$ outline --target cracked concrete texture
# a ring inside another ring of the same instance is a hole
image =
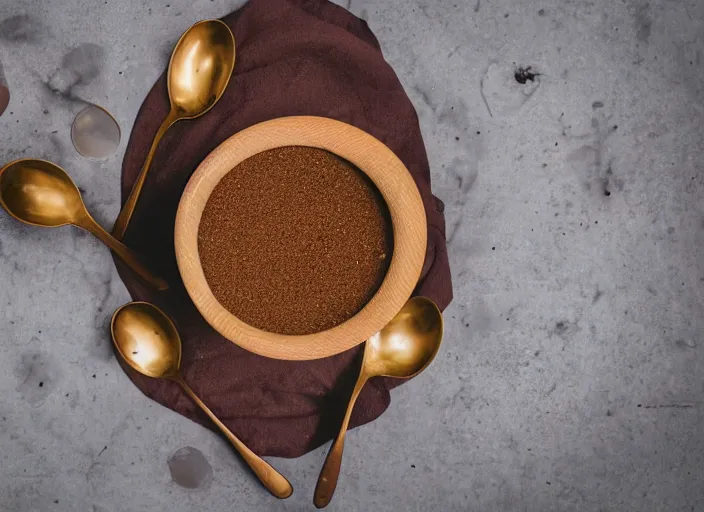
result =
[[[330,510],[704,510],[704,400],[704,252],[704,175],[701,170],[704,147],[704,3],[694,0],[669,1],[403,1],[367,2],[340,2],[367,20],[417,108],[432,167],[435,192],[445,203],[456,299],[446,312],[446,339],[437,360],[424,375],[394,391],[390,408],[379,420],[349,433],[342,476]],[[284,503],[269,497],[219,437],[143,397],[126,379],[110,350],[107,327],[111,311],[129,299],[103,246],[72,229],[38,230],[0,216],[0,472],[0,510],[312,510],[312,493],[326,448],[293,460],[274,460],[274,465],[292,481],[297,493]],[[66,167],[84,192],[90,209],[104,226],[117,216],[120,163],[127,136],[116,155],[100,162],[83,159],[71,147],[69,126],[86,99],[109,109],[127,134],[146,93],[163,68],[176,37],[196,19],[223,15],[240,4],[229,0],[170,0],[169,7],[134,0],[87,5],[83,0],[0,3],[0,57],[13,99],[0,121],[0,161],[31,155],[51,158]],[[166,460],[185,445],[201,450],[214,470],[212,483],[202,490],[188,491],[173,483]],[[89,70],[59,75],[72,52],[94,44]],[[522,84],[510,80],[517,69],[529,67],[539,76]]]

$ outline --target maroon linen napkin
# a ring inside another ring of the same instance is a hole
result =
[[[428,247],[423,273],[415,293],[432,298],[443,309],[452,299],[442,203],[431,194],[429,167],[416,113],[391,67],[384,60],[377,41],[365,22],[326,0],[254,0],[223,19],[232,29],[238,46],[235,72],[227,90],[213,110],[199,119],[176,123],[162,140],[125,239],[127,245],[148,256],[171,285],[169,292],[159,293],[145,288],[128,269],[117,262],[119,273],[134,300],[151,301],[164,309],[176,323],[183,341],[182,376],[213,412],[257,454],[296,458],[331,439],[338,430],[359,367],[361,346],[330,358],[305,362],[278,361],[249,353],[217,334],[202,318],[184,290],[175,261],[173,236],[176,208],[187,181],[204,157],[230,136],[254,124],[277,117],[293,115],[316,115],[338,119],[367,131],[388,145],[409,169],[420,190],[428,217]],[[124,202],[137,176],[156,130],[169,111],[166,83],[163,75],[147,96],[137,116],[123,162],[122,197]],[[144,377],[127,368],[128,375],[145,394],[160,403],[213,429],[212,425],[175,383]],[[363,389],[351,419],[352,428],[377,418],[390,403],[389,389],[402,381],[376,378]]]

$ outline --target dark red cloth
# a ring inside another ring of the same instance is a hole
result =
[[[190,300],[179,277],[173,245],[174,218],[179,200],[187,181],[204,157],[230,136],[254,124],[277,117],[293,115],[316,115],[339,119],[367,131],[388,145],[409,168],[421,192],[429,221],[428,251],[417,293],[430,297],[443,309],[452,299],[442,203],[431,194],[429,167],[416,113],[391,67],[384,60],[377,41],[365,22],[342,8],[323,0],[252,0],[240,10],[225,17],[237,40],[236,69],[226,92],[211,112],[195,120],[182,121],[173,126],[162,140],[125,239],[129,246],[149,257],[153,265],[170,283],[171,289],[163,294],[149,290],[118,262],[118,270],[133,299],[151,301],[164,309],[175,321],[183,341],[183,378],[227,426],[259,455],[298,457],[335,436],[358,371],[361,346],[330,358],[305,362],[278,361],[249,353],[220,336],[206,324]],[[165,77],[161,77],[147,96],[136,119],[123,162],[122,195],[124,202],[145,158],[154,134],[169,110]],[[211,427],[211,423],[175,383],[146,378],[128,369],[129,376],[146,395],[169,408]],[[389,389],[401,381],[378,379],[365,386],[352,415],[352,427],[376,419],[389,405]]]

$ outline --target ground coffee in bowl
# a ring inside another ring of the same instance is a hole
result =
[[[198,235],[199,253],[204,274],[215,297],[223,306],[242,321],[265,331],[290,335],[312,334],[334,327],[354,316],[375,294],[384,278],[391,259],[393,236],[388,209],[376,187],[364,174],[347,161],[321,149],[299,146],[284,146],[259,153],[243,161],[221,179],[209,198],[201,218]]]

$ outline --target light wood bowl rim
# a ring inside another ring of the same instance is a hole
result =
[[[289,360],[308,360],[332,356],[358,345],[383,328],[398,312],[411,295],[418,282],[425,256],[427,240],[427,226],[424,206],[416,184],[401,160],[383,143],[369,134],[351,125],[328,118],[309,116],[293,116],[274,119],[254,125],[230,137],[208,155],[193,173],[180,199],[175,222],[175,250],[179,271],[188,294],[205,320],[224,337],[246,350],[271,358]],[[327,150],[353,163],[373,181],[386,201],[390,213],[393,230],[394,248],[390,265],[381,287],[363,309],[342,324],[316,334],[293,336],[267,332],[244,323],[223,307],[214,296],[203,273],[198,250],[198,230],[201,216],[210,195],[223,176],[248,157],[271,148],[293,145],[315,147]]]

